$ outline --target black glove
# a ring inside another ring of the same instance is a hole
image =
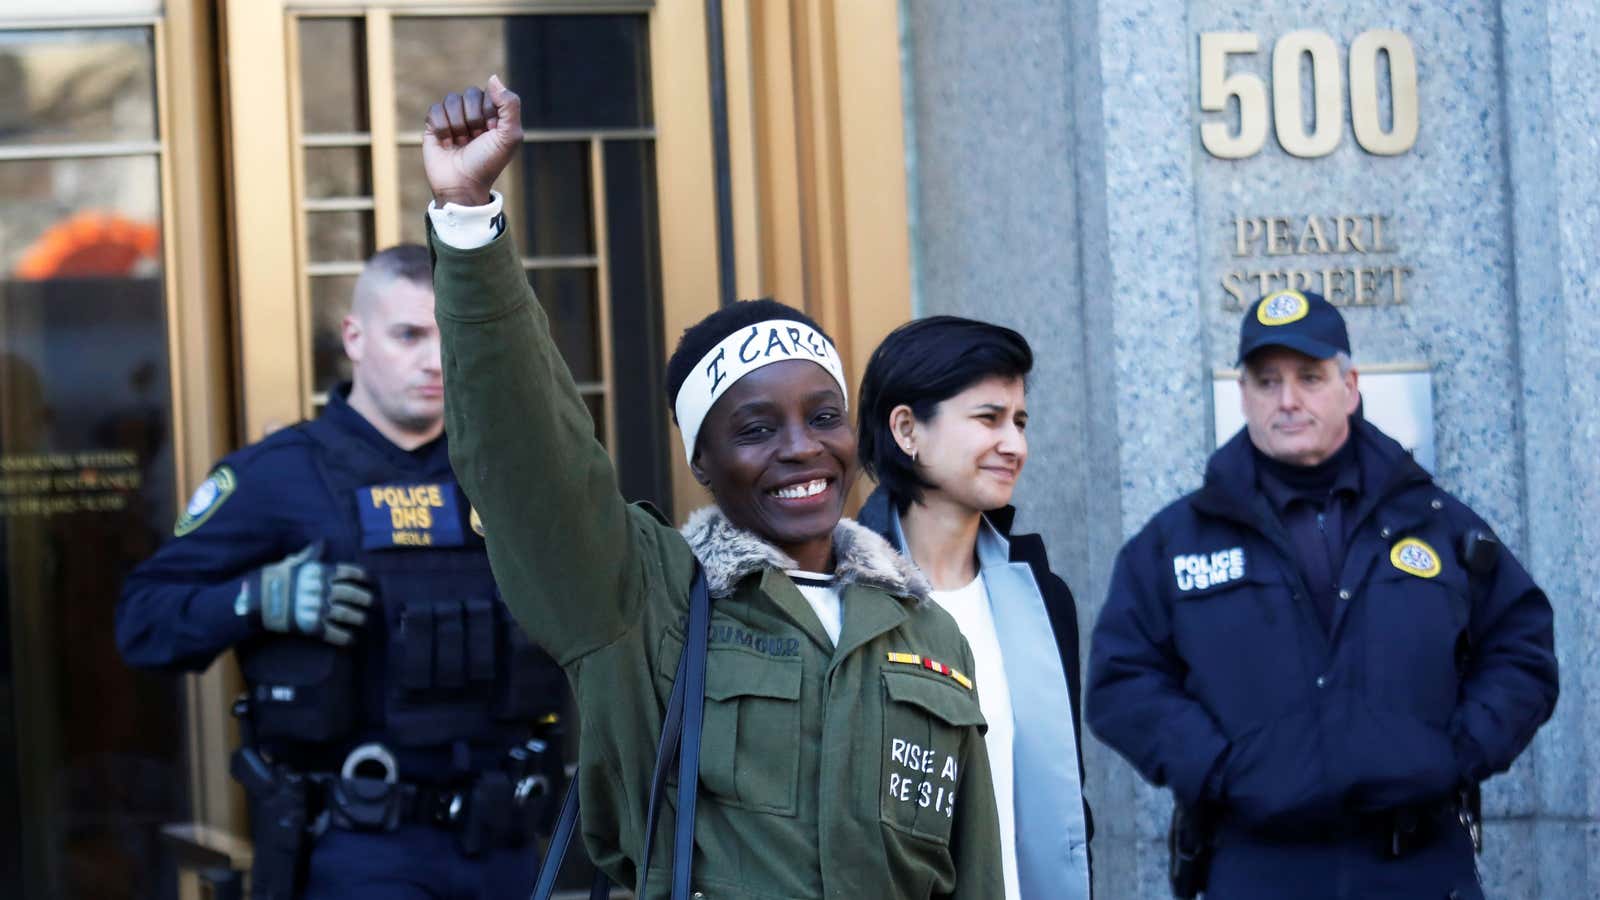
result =
[[[350,563],[326,564],[318,560],[323,550],[323,542],[317,541],[281,561],[267,565],[245,579],[235,605],[236,614],[257,618],[266,629],[281,633],[297,633],[315,637],[337,646],[349,645],[354,638],[354,632],[366,623],[374,595],[364,570]]]

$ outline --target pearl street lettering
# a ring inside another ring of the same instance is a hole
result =
[[[1205,554],[1181,554],[1173,557],[1173,567],[1178,589],[1183,591],[1201,590],[1244,578],[1245,558],[1241,546]]]
[[[922,809],[932,809],[952,818],[960,769],[955,757],[906,739],[893,738],[889,748],[889,763],[903,770],[890,772],[887,784],[888,798],[903,804],[913,804]]]
[[[1271,257],[1298,257],[1305,261],[1282,263],[1279,267],[1225,272],[1220,279],[1223,309],[1240,310],[1257,298],[1279,290],[1317,291],[1334,306],[1404,305],[1413,266],[1391,260],[1399,249],[1391,242],[1389,214],[1234,217],[1232,223],[1232,256],[1236,258]]]
[[[1234,219],[1235,256],[1243,257],[1257,255],[1263,251],[1269,256],[1316,255],[1359,253],[1389,253],[1396,249],[1386,243],[1385,227],[1390,217],[1381,214],[1359,216],[1337,215],[1324,218],[1319,216],[1289,217],[1255,217]]]

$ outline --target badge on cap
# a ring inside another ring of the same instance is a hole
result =
[[[1397,569],[1422,578],[1433,578],[1441,573],[1442,565],[1439,555],[1428,543],[1416,538],[1406,538],[1393,545],[1390,555],[1390,561]]]
[[[174,536],[182,537],[197,529],[224,503],[237,487],[237,478],[228,466],[220,466],[197,488],[185,509],[176,522],[174,529]]]
[[[485,536],[485,532],[483,524],[478,512],[474,507],[469,506],[470,513],[469,516],[469,523],[471,528],[474,533],[481,537]]]
[[[1269,295],[1261,301],[1257,309],[1257,319],[1264,326],[1279,326],[1289,324],[1305,318],[1310,310],[1310,304],[1306,297],[1298,291],[1290,290],[1282,290]]]

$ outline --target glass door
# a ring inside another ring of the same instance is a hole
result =
[[[162,21],[153,14],[98,24],[0,24],[0,884],[8,897],[158,898],[171,895],[157,836],[159,825],[189,816],[181,682],[128,670],[115,651],[112,622],[123,573],[153,550],[174,519],[176,479],[164,202],[165,160],[159,89]]]
[[[616,459],[623,493],[671,509],[673,496],[664,371],[662,234],[659,215],[654,23],[649,4],[602,4],[598,13],[573,13],[573,5],[537,3],[462,4],[290,2],[277,8],[286,128],[276,130],[234,115],[235,146],[272,137],[282,148],[271,157],[287,176],[260,183],[239,176],[233,186],[238,207],[268,208],[285,233],[263,237],[254,227],[237,235],[240,257],[276,255],[271,278],[240,280],[246,414],[262,430],[315,412],[329,389],[349,376],[338,329],[361,265],[374,251],[401,242],[422,242],[429,195],[421,167],[421,126],[428,104],[496,72],[523,95],[526,143],[500,185],[528,273],[591,412],[598,436]],[[273,17],[270,2],[230,5],[230,29],[248,17],[253,44]],[[296,403],[282,402],[288,384]]]

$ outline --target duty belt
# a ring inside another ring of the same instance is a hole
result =
[[[1401,858],[1431,844],[1452,827],[1464,827],[1476,844],[1475,825],[1464,815],[1465,805],[1454,799],[1435,803],[1403,807],[1369,814],[1345,816],[1330,822],[1275,826],[1270,832],[1247,831],[1251,840],[1285,844],[1357,841],[1369,842],[1380,855],[1389,858]]]
[[[524,845],[536,833],[547,831],[554,792],[547,773],[531,770],[531,763],[548,750],[543,741],[532,741],[512,750],[510,771],[480,771],[470,784],[451,786],[400,781],[393,756],[379,744],[358,746],[347,758],[340,773],[313,773],[309,779],[323,789],[324,805],[319,825],[353,831],[388,832],[409,824],[428,825],[457,833],[462,852],[472,855],[495,847]]]

